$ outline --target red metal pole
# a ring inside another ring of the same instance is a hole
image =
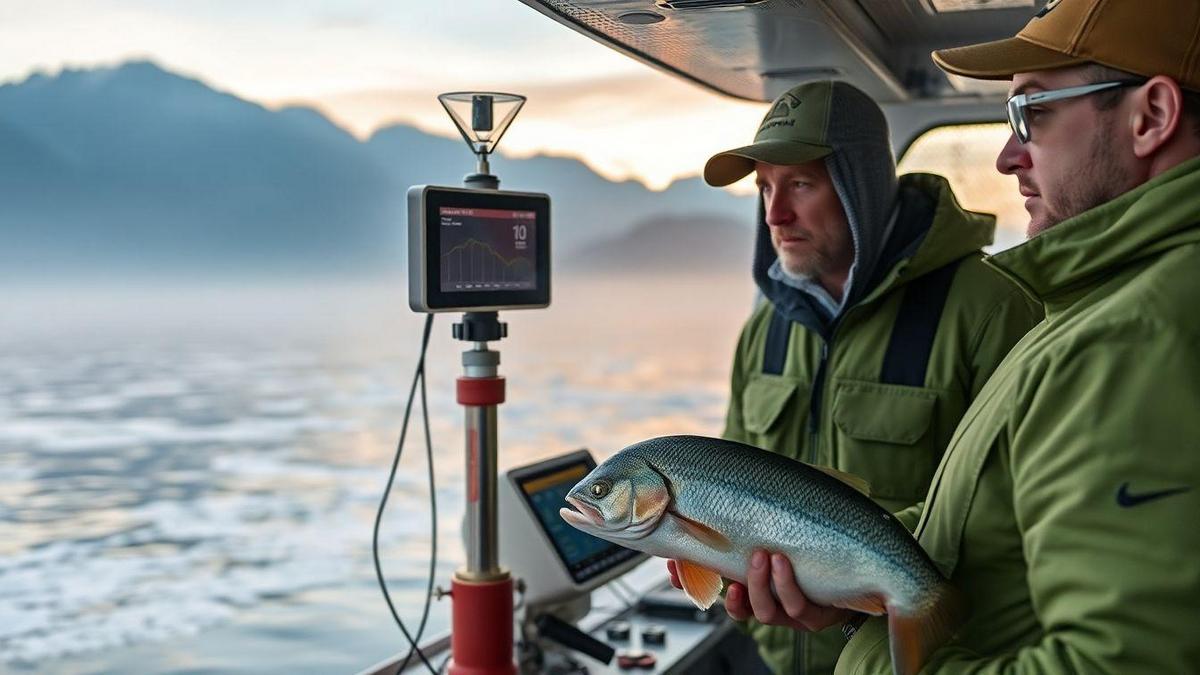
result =
[[[509,573],[498,565],[496,493],[496,407],[505,401],[505,379],[495,374],[499,359],[496,353],[478,349],[464,354],[468,375],[457,380],[457,402],[465,407],[467,440],[466,452],[468,541],[466,567],[457,571],[452,582],[452,622],[450,675],[517,675],[513,644],[513,581]]]

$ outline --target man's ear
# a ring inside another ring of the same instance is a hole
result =
[[[1131,129],[1133,140],[1133,150],[1136,157],[1143,159],[1151,157],[1172,140],[1179,129],[1183,115],[1183,96],[1179,85],[1171,78],[1160,75],[1152,78],[1145,84],[1132,93]]]

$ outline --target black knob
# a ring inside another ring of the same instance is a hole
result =
[[[607,625],[606,630],[606,634],[609,640],[616,641],[629,641],[631,634],[631,627],[629,623],[624,621],[616,621]]]
[[[664,646],[666,641],[666,629],[660,625],[654,624],[648,626],[643,629],[641,634],[643,645]]]

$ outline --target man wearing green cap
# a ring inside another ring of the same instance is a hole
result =
[[[1012,80],[1007,110],[1013,133],[997,159],[997,170],[1017,177],[1030,217],[1028,242],[986,261],[1044,305],[1048,317],[1014,348],[964,416],[933,480],[915,533],[924,549],[966,597],[971,612],[965,620],[926,634],[957,633],[954,638],[927,640],[889,633],[886,618],[867,620],[838,659],[838,674],[889,674],[898,653],[901,673],[1196,673],[1200,663],[1200,525],[1200,311],[1200,25],[1200,3],[1193,0],[1060,0],[1047,4],[1015,38],[936,52],[933,60],[946,71],[969,77]],[[846,619],[846,611],[814,607],[793,594],[792,611],[814,628]]]
[[[708,160],[703,176],[710,185],[725,186],[753,172],[762,196],[753,275],[765,299],[744,327],[735,357],[725,437],[861,476],[871,485],[872,498],[895,511],[923,498],[939,458],[962,414],[1009,349],[1042,317],[1039,308],[999,274],[981,263],[980,248],[993,240],[994,217],[962,210],[944,178],[924,173],[897,177],[886,121],[879,107],[865,93],[844,82],[821,81],[799,85],[780,96],[770,107],[751,145],[721,153]],[[733,618],[746,619],[767,664],[778,673],[830,673],[845,639],[838,630],[802,635],[778,607],[760,602],[751,609],[739,584],[726,597]]]

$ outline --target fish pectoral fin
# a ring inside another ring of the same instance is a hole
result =
[[[722,586],[721,576],[716,572],[695,563],[677,559],[676,564],[677,573],[685,594],[699,609],[706,610],[714,604],[719,597]]]
[[[862,596],[850,598],[844,598],[832,603],[834,606],[876,616],[882,615],[886,613],[886,609],[884,600],[881,596],[874,594],[871,594]]]
[[[682,529],[694,538],[709,547],[718,551],[725,552],[732,550],[733,546],[731,541],[721,533],[709,526],[681,515],[676,512],[672,512]]]
[[[894,611],[888,613],[889,642],[894,674],[899,675],[915,675],[923,669],[933,652],[950,640],[965,620],[967,613],[965,601],[956,589],[946,583],[938,588],[937,595],[931,608],[922,614],[908,616]]]
[[[839,471],[830,467],[810,464],[811,467],[818,470],[847,485],[866,496],[870,496],[870,485],[866,480],[858,476],[848,473]]]

